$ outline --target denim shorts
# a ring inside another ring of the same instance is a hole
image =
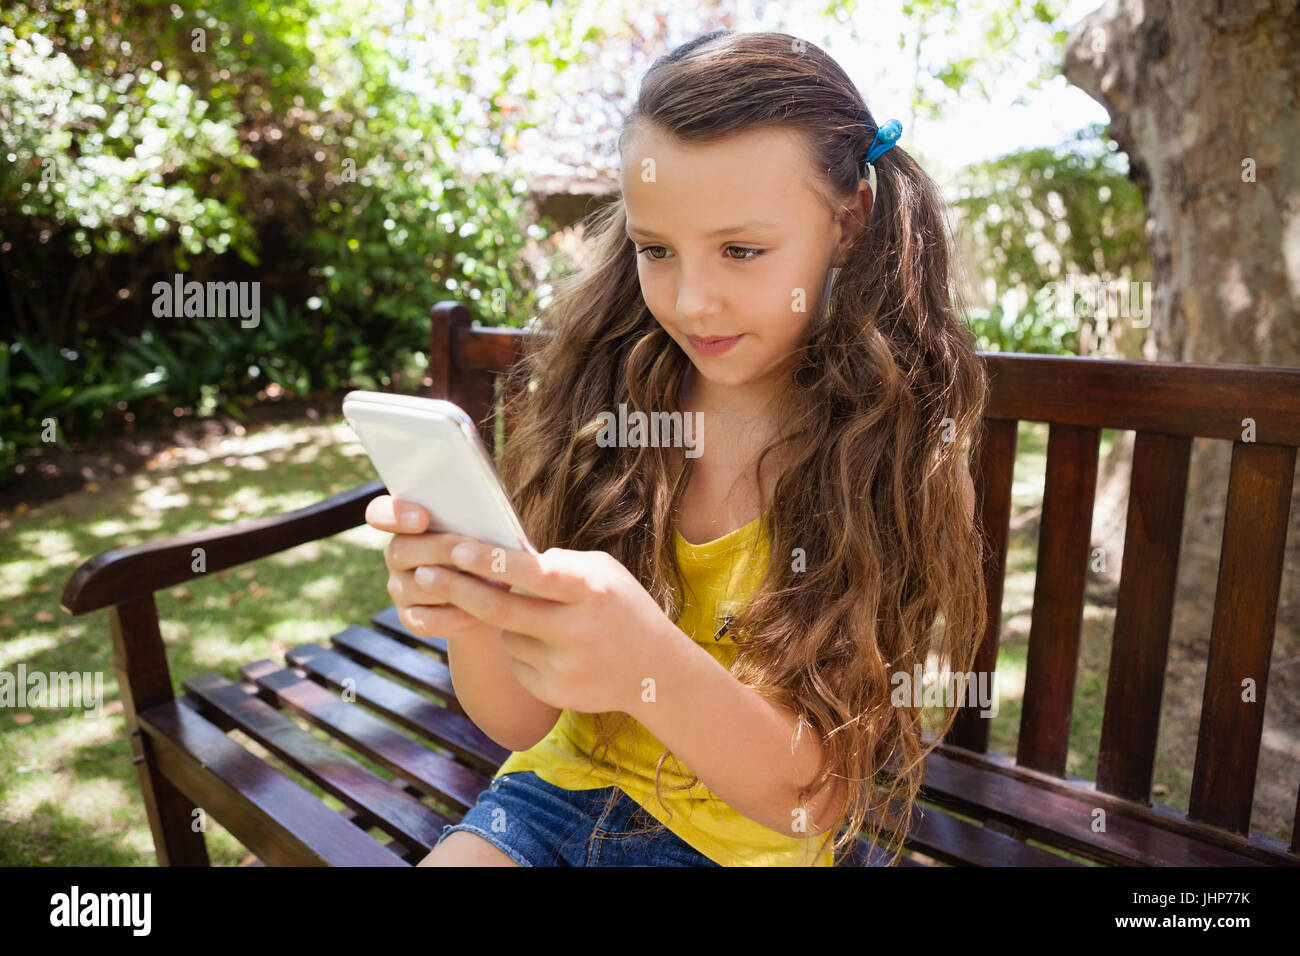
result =
[[[617,786],[571,791],[552,785],[531,771],[509,773],[491,782],[459,823],[445,826],[436,846],[457,830],[469,830],[491,843],[521,866],[720,866],[663,826]]]

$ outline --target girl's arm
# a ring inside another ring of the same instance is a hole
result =
[[[514,751],[527,750],[546,736],[559,718],[561,710],[537,699],[522,686],[514,674],[498,627],[493,635],[475,634],[446,637],[449,669],[458,701],[472,721],[489,737],[501,746]]]
[[[797,800],[799,790],[815,778],[821,757],[821,741],[806,725],[799,735],[797,715],[764,699],[753,689],[739,681],[696,642],[665,617],[661,645],[663,653],[655,674],[655,701],[645,701],[638,695],[623,708],[655,736],[721,800],[738,812],[788,837],[805,838],[821,833],[838,818],[845,795],[842,781],[834,780],[801,807]]]

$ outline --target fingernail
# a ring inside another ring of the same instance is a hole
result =
[[[418,528],[420,524],[420,519],[418,513],[407,511],[400,516],[399,523],[402,528],[409,530],[414,530]]]
[[[435,579],[435,574],[433,569],[425,566],[419,566],[414,573],[414,579],[419,586],[427,588],[431,586]]]
[[[452,549],[451,556],[453,562],[462,567],[470,565],[474,557],[474,549],[466,543],[460,543]]]

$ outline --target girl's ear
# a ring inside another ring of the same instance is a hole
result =
[[[848,249],[869,221],[873,205],[873,197],[868,180],[860,179],[858,191],[847,204],[841,207],[840,228],[840,244],[833,266],[842,267],[846,264]]]

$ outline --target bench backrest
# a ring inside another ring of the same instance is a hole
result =
[[[1018,422],[1048,422],[1049,434],[1026,676],[1015,766],[1056,777],[1064,777],[1091,549],[1091,526],[1102,428],[1135,432],[1127,521],[1096,779],[1098,791],[1149,804],[1193,437],[1232,441],[1232,455],[1204,694],[1187,818],[1248,836],[1300,429],[1300,368],[1153,362],[980,352],[990,376],[987,434],[972,461],[979,527],[989,545],[984,577],[990,618],[974,671],[994,673],[998,649]],[[519,357],[526,332],[518,329],[474,329],[464,305],[446,301],[434,307],[431,351],[432,395],[458,403],[474,417],[490,451],[501,400],[501,376]],[[965,708],[944,742],[980,754],[988,753],[989,723],[973,708]],[[1257,682],[1253,701],[1243,694],[1243,678]],[[1289,846],[1300,850],[1299,823]]]

